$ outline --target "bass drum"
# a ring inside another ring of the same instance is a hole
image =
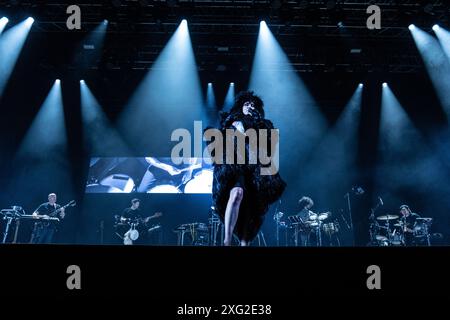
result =
[[[168,194],[181,193],[181,191],[175,186],[168,184],[161,184],[163,185],[158,185],[151,188],[147,191],[147,193],[151,193]]]
[[[213,175],[213,169],[204,169],[195,174],[193,178],[187,182],[184,189],[184,193],[191,194],[208,194],[212,193]]]
[[[133,227],[125,233],[123,241],[124,245],[132,245],[134,240],[135,242],[139,237],[139,232],[135,229]]]
[[[391,236],[391,237],[390,241],[393,246],[400,246],[404,245],[404,236],[402,232],[397,230],[394,230]]]
[[[376,235],[375,239],[376,239],[378,246],[385,247],[389,246],[389,243],[388,238],[382,235]]]

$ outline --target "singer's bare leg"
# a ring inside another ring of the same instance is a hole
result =
[[[224,222],[225,227],[224,246],[231,246],[233,232],[238,218],[239,213],[239,209],[243,196],[243,189],[239,187],[236,187],[230,190],[230,195],[225,213]]]

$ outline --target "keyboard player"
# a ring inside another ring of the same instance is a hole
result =
[[[53,243],[53,238],[56,231],[56,223],[49,221],[45,221],[46,218],[55,217],[60,219],[64,219],[65,215],[65,211],[63,207],[56,203],[57,199],[57,195],[54,193],[48,194],[48,201],[42,204],[33,212],[33,216],[38,217],[42,217],[44,221],[36,222],[34,228],[30,243],[41,244],[48,244]]]

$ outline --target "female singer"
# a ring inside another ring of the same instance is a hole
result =
[[[269,205],[280,198],[286,186],[278,173],[271,175],[261,175],[261,167],[263,166],[260,162],[249,164],[249,139],[245,139],[245,164],[222,164],[214,163],[213,198],[215,209],[225,226],[224,246],[231,246],[233,233],[238,237],[241,246],[247,246],[251,240],[255,238],[258,233]],[[252,129],[258,130],[267,129],[268,144],[270,147],[270,130],[274,128],[272,122],[264,118],[263,101],[251,92],[242,92],[237,97],[234,105],[229,112],[222,113],[221,118],[220,129],[224,137],[226,129],[238,130],[245,135],[245,130]],[[240,157],[238,148],[234,148],[234,157]]]

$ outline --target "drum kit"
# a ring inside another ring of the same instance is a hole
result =
[[[290,242],[287,235],[290,234],[293,239],[293,246],[306,246],[311,245],[310,240],[311,235],[314,235],[316,240],[316,246],[323,246],[325,238],[330,246],[335,245],[340,246],[339,234],[340,230],[340,226],[337,220],[331,222],[332,212],[316,213],[310,214],[308,220],[304,221],[297,215],[287,217],[289,222],[281,221],[281,217],[285,214],[278,212],[273,216],[277,227],[277,240],[279,241],[278,235],[280,229],[285,231],[286,247]],[[306,241],[300,238],[301,234],[306,235],[307,239]],[[300,242],[305,241],[305,244]],[[277,244],[280,245],[278,241]]]
[[[404,246],[409,244],[407,242],[408,232],[411,236],[411,244],[417,245],[422,244],[429,246],[431,245],[430,241],[431,235],[429,231],[433,220],[432,218],[416,218],[415,222],[412,229],[408,228],[404,220],[397,215],[383,215],[371,220],[370,233],[372,243],[378,246]]]

